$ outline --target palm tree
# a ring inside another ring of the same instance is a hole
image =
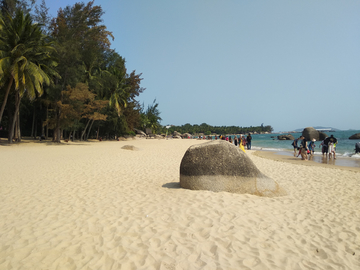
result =
[[[160,116],[160,112],[158,108],[159,103],[158,105],[155,98],[152,105],[148,105],[148,107],[146,111],[144,109],[144,105],[142,106],[141,111],[141,124],[146,128],[150,128],[156,134],[160,126],[160,122],[162,119]]]
[[[111,88],[111,95],[109,100],[109,104],[110,106],[114,106],[117,112],[118,116],[122,115],[121,114],[122,108],[126,108],[127,106],[127,101],[129,97],[129,92],[127,91],[130,87],[126,85],[126,70],[121,70],[117,68],[111,68],[109,72],[113,75],[114,80],[114,84]]]
[[[43,92],[43,84],[50,85],[52,76],[60,77],[54,69],[56,63],[52,58],[51,53],[55,50],[50,42],[47,42],[47,37],[41,31],[39,24],[33,24],[32,20],[29,14],[25,15],[19,9],[13,19],[8,13],[5,17],[0,17],[0,76],[8,79],[8,84],[6,88],[5,97],[0,113],[0,124],[10,90],[14,84],[15,96],[15,111],[12,126],[9,131],[9,142],[11,143],[14,129],[19,110],[21,99],[25,93],[32,101],[37,95],[41,96]]]

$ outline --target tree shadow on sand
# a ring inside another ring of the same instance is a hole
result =
[[[180,183],[181,182],[169,182],[171,183],[167,183],[163,185],[162,186],[162,187],[172,189],[179,189],[181,188]]]
[[[74,143],[60,142],[62,143],[47,141],[37,141],[39,140],[29,141],[14,142],[10,144],[9,144],[7,140],[0,140],[0,146],[7,146],[9,147],[21,145],[38,144],[42,144],[48,146],[62,146],[66,145],[67,146],[88,146],[91,144],[86,142],[81,143],[79,142]]]
[[[62,143],[56,142],[45,142],[43,143],[47,146],[65,146],[63,145],[70,146],[85,146],[90,144],[84,143],[74,143],[60,142]]]

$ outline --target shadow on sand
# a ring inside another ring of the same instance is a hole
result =
[[[0,146],[14,146],[18,145],[37,144],[43,144],[47,146],[62,146],[66,145],[77,146],[84,146],[88,145],[93,142],[91,141],[81,141],[67,142],[63,141],[59,143],[57,142],[53,142],[49,140],[41,140],[43,141],[25,138],[22,139],[21,142],[14,142],[10,144],[9,144],[7,139],[5,138],[1,138],[0,141]]]
[[[167,183],[163,185],[162,186],[162,187],[172,189],[179,189],[181,188],[180,183],[181,182],[169,182],[171,183]]]

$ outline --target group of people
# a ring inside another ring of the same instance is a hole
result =
[[[311,140],[308,144],[304,136],[302,136],[299,138],[294,140],[292,146],[293,144],[294,150],[294,156],[298,156],[301,155],[302,160],[307,160],[308,156],[308,154],[313,155],[315,150],[316,145],[315,144],[316,140],[315,139]],[[336,160],[336,146],[338,142],[338,141],[332,134],[331,136],[324,139],[318,147],[322,147],[322,151],[323,157],[326,153],[326,158],[329,153],[329,158],[332,158],[332,155]],[[299,140],[300,141],[300,145],[298,147],[298,145]]]
[[[329,158],[331,158],[333,154],[334,159],[336,159],[336,146],[338,142],[336,138],[332,135],[329,137],[328,137],[324,140],[322,142],[319,147],[323,146],[322,147],[322,152],[323,156],[329,154]]]
[[[221,140],[225,140],[229,142],[234,144],[236,146],[241,146],[241,144],[244,148],[246,146],[248,150],[251,150],[251,145],[252,137],[250,133],[249,133],[245,139],[245,137],[244,135],[234,136],[234,138],[233,140],[231,136],[226,136],[220,135],[219,137]],[[218,139],[216,135],[215,140],[217,140]]]

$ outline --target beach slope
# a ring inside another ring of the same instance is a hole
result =
[[[360,173],[352,170],[303,165],[271,160],[256,156],[251,151],[247,153],[261,172],[278,182],[287,192],[287,196],[272,198],[222,192],[196,191],[179,188],[179,168],[182,157],[189,146],[203,142],[196,140],[155,140],[134,140],[115,142],[72,143],[57,145],[46,143],[27,143],[9,146],[0,146],[1,175],[0,180],[0,269],[262,269],[360,269]],[[126,145],[134,146],[121,149]]]

